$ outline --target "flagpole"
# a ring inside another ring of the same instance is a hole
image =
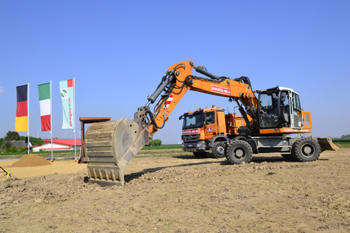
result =
[[[53,129],[52,122],[52,80],[50,80],[50,125],[51,141],[51,162],[53,162],[53,149],[52,134],[52,127]]]
[[[28,145],[28,154],[30,153],[29,150],[30,150],[29,145],[30,141],[29,134],[29,88],[30,90],[29,86],[29,82],[28,84],[27,99],[27,112],[28,110],[27,114],[28,118],[27,116],[27,125],[28,133],[27,131],[28,139],[28,143],[27,141]]]
[[[76,153],[76,129],[75,131],[76,127],[76,123],[75,118],[76,120],[75,110],[76,106],[75,105],[76,102],[75,97],[75,76],[73,79],[73,89],[74,87],[73,91],[74,107],[74,130],[75,146],[75,162],[77,162]]]

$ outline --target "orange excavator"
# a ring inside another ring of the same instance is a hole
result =
[[[170,114],[188,90],[225,97],[230,101],[235,101],[245,123],[231,133],[225,131],[217,133],[225,138],[224,152],[228,160],[234,164],[251,161],[253,152],[270,152],[278,148],[282,151],[290,153],[300,161],[313,161],[317,159],[322,151],[328,149],[333,150],[337,149],[328,137],[317,140],[311,137],[297,139],[285,136],[291,134],[312,132],[311,113],[301,109],[299,95],[291,89],[278,87],[253,92],[249,77],[243,77],[233,79],[223,76],[217,76],[209,72],[202,66],[195,66],[192,61],[183,61],[169,67],[155,91],[147,97],[148,103],[144,106],[139,107],[132,120],[126,119],[104,122],[94,123],[89,126],[86,133],[84,145],[86,154],[89,182],[95,182],[103,186],[110,185],[124,185],[124,171],[127,164],[140,150],[152,140],[154,134],[165,126]],[[204,129],[201,133],[199,125],[189,129],[195,131],[194,135],[206,133]],[[196,147],[205,146],[205,142],[196,143]],[[194,70],[205,77],[191,74]],[[156,103],[152,111],[150,105]]]

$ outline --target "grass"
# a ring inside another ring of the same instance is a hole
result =
[[[334,141],[332,142],[341,148],[350,148],[350,138],[335,138],[331,140]]]
[[[333,138],[332,141],[335,142],[341,142],[346,143],[344,142],[350,143],[350,138]]]
[[[166,144],[168,145],[163,145],[152,147],[145,146],[141,151],[144,150],[148,150],[163,149],[175,149],[180,148],[180,149],[182,148],[182,144]]]
[[[145,147],[135,156],[138,157],[156,157],[173,156],[174,154],[179,156],[188,155],[192,155],[192,153],[183,151],[182,149],[182,145],[175,144],[173,145],[164,145],[153,147]],[[0,159],[18,159],[27,154],[27,151],[23,152],[18,152],[0,153]],[[53,157],[56,158],[60,157],[67,158],[74,158],[75,154],[73,149],[73,151],[69,150],[65,150],[67,151],[54,151],[53,153]],[[42,151],[40,152],[31,152],[32,154],[36,154],[45,158],[51,158],[51,151]],[[80,150],[77,150],[77,157],[81,156],[80,155]]]

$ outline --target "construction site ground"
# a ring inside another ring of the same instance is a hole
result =
[[[180,232],[350,232],[350,149],[343,148],[335,152],[325,152],[321,154],[320,159],[314,162],[302,163],[286,160],[278,154],[256,155],[250,164],[232,165],[224,159],[205,158],[199,159],[189,155],[178,155],[159,157],[138,157],[131,160],[126,169],[125,174],[126,186],[101,187],[96,184],[84,183],[84,178],[87,174],[86,164],[78,164],[74,160],[50,162],[41,166],[13,167],[14,161],[0,161],[0,166],[13,175],[9,178],[0,172],[0,232]]]

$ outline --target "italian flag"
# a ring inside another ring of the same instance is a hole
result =
[[[51,87],[51,83],[46,83],[44,84],[38,85],[39,99],[40,103],[40,107],[41,125],[42,131],[50,131],[51,129],[51,95],[50,91]]]

